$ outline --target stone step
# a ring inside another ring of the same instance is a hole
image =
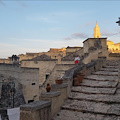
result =
[[[120,61],[115,62],[111,61],[112,62],[107,62],[106,65],[112,66],[116,66],[120,64],[118,62]]]
[[[114,64],[109,63],[111,64],[106,64],[106,66],[118,66],[120,64],[112,63]]]
[[[117,92],[115,93],[120,95],[120,89],[117,89],[116,91]]]
[[[72,90],[70,91],[75,92],[85,93],[92,94],[115,94],[116,90],[116,88],[95,88],[82,86],[78,86],[76,87],[72,87]]]
[[[84,78],[87,79],[91,80],[90,79],[92,80],[103,81],[119,81],[119,80],[118,76],[109,76],[95,75],[90,75]]]
[[[102,71],[98,71],[91,74],[98,75],[111,76],[118,76],[118,72],[114,72]]]
[[[119,61],[115,62],[113,61],[109,61],[111,62],[107,62],[106,65],[107,66],[118,66],[119,65]]]
[[[74,111],[68,110],[61,110],[59,113],[54,116],[53,120],[120,120],[120,116],[110,115],[112,116],[106,115],[97,114],[91,113],[87,113]]]
[[[105,66],[102,68],[109,68],[114,69],[115,68],[119,68],[119,66],[115,65],[117,66]]]
[[[107,88],[112,87],[116,87],[118,83],[119,82],[111,81],[98,81],[86,79],[85,78],[81,84],[80,82],[80,86],[84,86],[93,87],[106,87]]]
[[[64,109],[76,111],[92,113],[98,114],[111,115],[115,115],[120,116],[120,104],[107,104],[100,102],[99,103],[95,102],[86,101],[74,100],[69,100],[71,99],[67,100],[63,106],[61,107]]]
[[[109,95],[95,94],[87,94],[75,92],[71,92],[69,96],[69,99],[76,100],[83,100],[90,101],[99,102],[103,102],[111,104],[111,103],[120,104],[120,95],[119,94],[113,95]]]
[[[114,67],[114,69],[106,68],[101,68],[100,71],[107,71],[114,72],[118,72],[119,69],[115,69]]]

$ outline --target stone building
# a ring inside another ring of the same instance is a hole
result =
[[[97,24],[94,30],[94,38],[90,38],[86,39],[83,43],[83,47],[70,47],[58,49],[55,49],[51,48],[48,52],[38,53],[28,53],[25,55],[19,55],[21,63],[20,65],[18,64],[0,64],[0,72],[1,74],[14,77],[21,85],[22,83],[22,91],[25,98],[26,103],[33,101],[39,100],[40,94],[40,86],[45,85],[44,83],[46,82],[54,83],[55,80],[57,76],[63,75],[67,70],[75,66],[74,63],[74,59],[75,55],[79,55],[81,59],[81,61],[85,64],[90,63],[92,59],[96,60],[100,57],[107,57],[108,59],[108,53],[109,55],[107,48],[107,38],[100,38],[100,30]],[[98,28],[98,32],[97,30]]]
[[[113,41],[107,40],[108,51],[111,53],[120,53],[120,43],[115,43],[114,45]],[[100,32],[100,28],[96,22],[96,26],[94,28],[93,38],[100,38],[101,36]]]
[[[25,55],[23,54],[18,55],[18,56],[20,59],[20,61],[23,60],[31,59],[41,55],[44,54],[48,56],[52,59],[58,59],[59,55],[63,56],[62,57],[66,56],[66,48],[63,47],[63,48],[58,49],[60,48],[49,48],[51,49],[47,52],[31,53],[26,53]]]
[[[68,46],[66,49],[66,55],[68,55],[72,53],[74,53],[80,50],[81,49],[83,48],[81,47],[77,47],[79,46],[72,47]]]
[[[32,68],[39,68],[39,84],[42,84],[47,78],[50,74],[57,63],[59,61],[56,59],[52,59],[48,56],[46,54],[42,54],[42,55],[36,57],[32,59],[24,60],[21,61],[21,67]]]
[[[108,48],[109,52],[114,53],[120,53],[120,43],[115,43],[115,44],[111,41],[107,41]]]

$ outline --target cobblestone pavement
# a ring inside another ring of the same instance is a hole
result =
[[[118,75],[118,64],[113,63],[112,65],[109,65],[103,68],[99,71],[92,73],[92,75],[90,75],[84,78],[83,82],[78,86],[76,86],[72,87],[72,89],[68,99],[66,101],[62,107],[62,109],[54,116],[53,120],[120,120],[120,83],[117,81],[119,80]]]

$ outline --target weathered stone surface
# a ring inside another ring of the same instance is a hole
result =
[[[108,68],[101,68],[100,71],[109,71],[114,72],[118,72],[119,69],[117,68],[112,68],[114,69]]]
[[[84,78],[83,82],[78,86],[76,87],[72,87],[72,91],[70,95],[69,94],[69,99],[66,101],[62,107],[62,110],[52,119],[55,120],[120,120],[120,87],[118,73],[118,66],[114,64],[110,65],[112,66],[108,66],[103,68],[99,71],[92,74]]]
[[[54,120],[120,120],[120,116],[116,116],[112,115],[111,116],[107,115],[96,114],[92,113],[86,113],[74,111],[64,110],[60,111],[53,119]]]
[[[59,91],[49,91],[51,92],[47,92],[41,93],[41,97],[45,98],[49,97],[50,98],[55,97],[60,95],[62,93]]]
[[[81,86],[77,86],[79,87],[72,87],[72,92],[76,92],[87,93],[102,94],[114,94],[116,90],[116,88],[94,88]]]
[[[103,75],[114,76],[118,76],[118,72],[114,72],[106,71],[99,71],[92,74],[99,75]]]
[[[110,95],[96,94],[87,94],[75,92],[71,92],[71,94],[69,96],[70,99],[82,100],[93,101],[100,102],[113,103],[118,103],[119,105],[120,101],[120,95],[118,94],[114,95]]]
[[[49,101],[45,101],[41,100],[39,101],[33,102],[28,104],[22,105],[20,106],[20,110],[28,110],[28,111],[41,109],[45,107],[47,107],[51,105],[51,102]]]
[[[95,75],[90,75],[84,78],[89,79],[101,81],[118,81],[119,80],[118,76],[109,76]]]
[[[51,88],[54,89],[60,89],[68,87],[68,83],[65,83],[61,84],[55,84],[51,85]]]
[[[111,69],[115,68],[119,68],[118,65],[110,65],[112,66],[108,65],[110,66],[106,66],[103,68],[111,68]]]
[[[82,83],[80,85],[84,86],[97,87],[116,87],[118,83],[119,82],[109,81],[98,81],[86,79],[84,79]]]
[[[63,106],[61,107],[64,109],[79,111],[91,113],[105,114],[112,115],[120,115],[120,104],[114,104],[110,105],[112,104],[107,104],[99,102],[100,103],[87,101],[72,100],[67,100]]]
[[[120,89],[117,89],[116,92],[116,94],[120,95]]]

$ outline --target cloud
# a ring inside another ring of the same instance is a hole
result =
[[[115,33],[104,31],[102,31],[101,34],[101,36],[105,36],[109,37],[120,34],[120,31],[115,32],[117,33],[113,32]]]
[[[88,37],[88,35],[84,33],[74,33],[69,37],[64,38],[64,40],[70,40],[75,39],[79,39],[83,38],[84,39]]]
[[[108,31],[102,31],[101,34],[101,36],[110,36],[116,33],[106,32]]]
[[[63,39],[67,40],[71,40],[73,38],[67,37]]]
[[[70,36],[73,38],[87,38],[88,36],[84,33],[74,33]]]

